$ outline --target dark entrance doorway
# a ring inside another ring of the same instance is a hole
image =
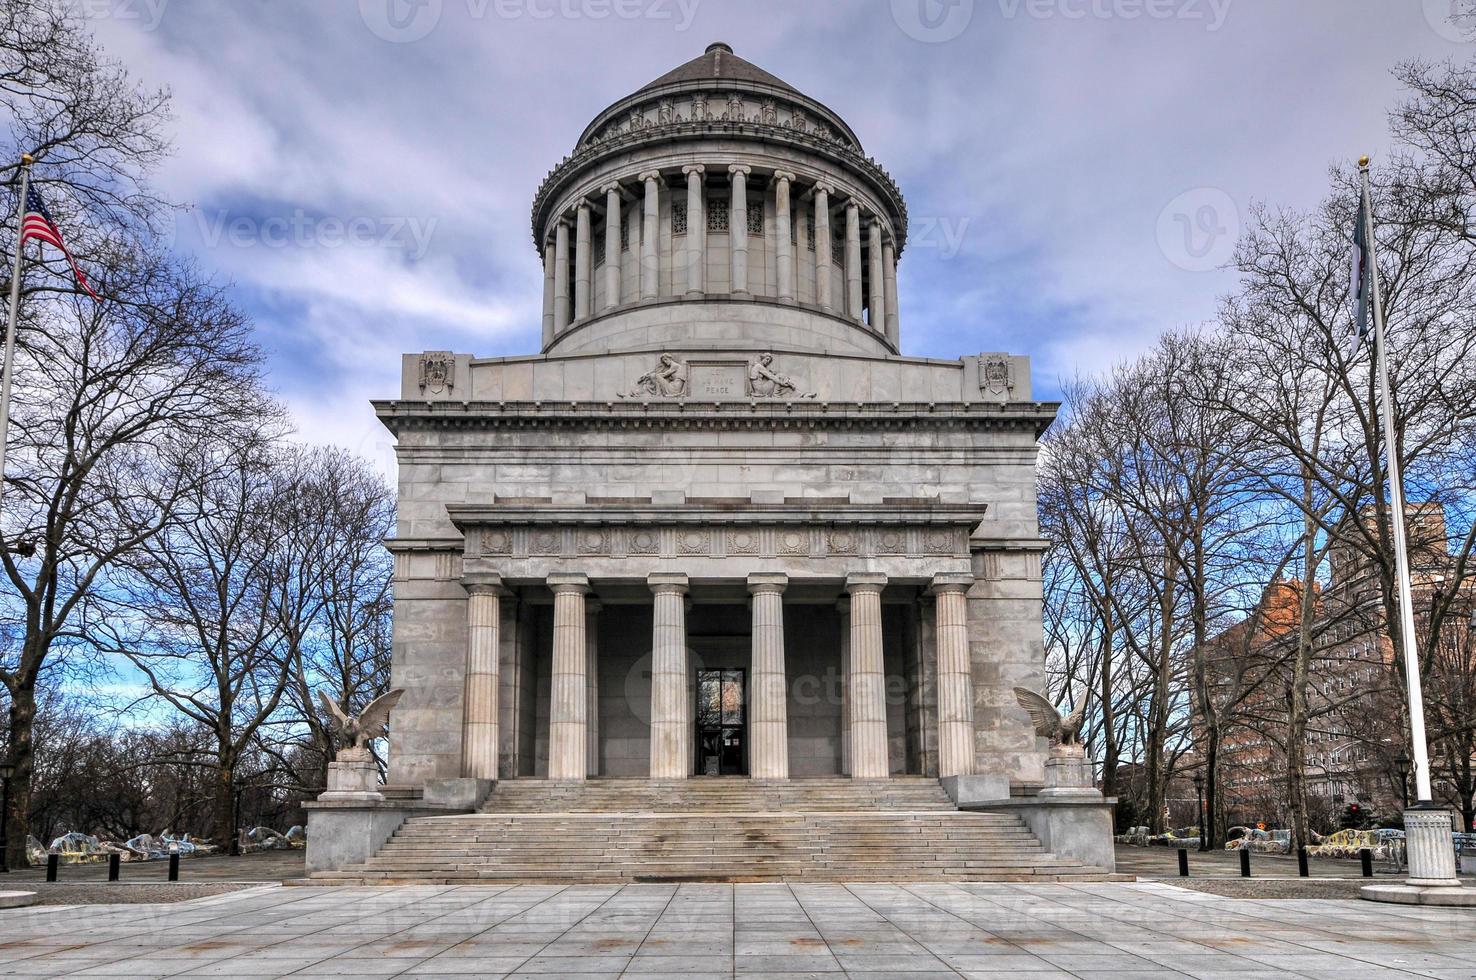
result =
[[[746,775],[747,771],[746,740],[746,707],[745,670],[728,668],[697,671],[696,702],[696,741],[697,747],[696,776]]]

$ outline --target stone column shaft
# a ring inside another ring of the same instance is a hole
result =
[[[849,597],[842,597],[836,606],[840,615],[840,686],[842,723],[841,766],[841,775],[851,775],[851,711],[849,681],[851,662],[850,612],[851,604]]]
[[[939,777],[973,775],[975,766],[972,671],[968,639],[967,614],[967,593],[974,580],[969,574],[948,574],[935,576],[932,591],[936,599],[937,692],[939,727]]]
[[[787,744],[787,701],[788,689],[785,659],[783,608],[783,596],[788,580],[784,574],[750,574],[747,585],[752,598],[751,690],[749,697],[750,777],[756,779],[787,779],[789,775]]]
[[[658,241],[659,201],[660,173],[655,171],[640,174],[640,179],[644,185],[644,206],[641,248],[641,299],[653,300],[659,297],[659,260]]]
[[[544,248],[544,287],[542,317],[542,342],[545,347],[552,343],[555,333],[556,288],[557,254],[554,242],[547,242]]]
[[[587,718],[586,661],[587,657],[585,596],[589,590],[587,578],[582,575],[558,574],[549,576],[548,583],[554,594],[553,643],[548,774],[550,780],[582,781],[586,778]]]
[[[889,769],[881,613],[881,593],[887,577],[875,572],[847,576],[846,587],[851,599],[850,630],[850,667],[847,692],[850,704],[851,746],[851,776],[857,779],[884,779],[889,777]]]
[[[651,710],[650,777],[654,779],[686,779],[693,763],[688,682],[688,664],[685,622],[685,598],[687,591],[687,575],[657,573],[648,576],[648,584],[654,595]]]
[[[897,261],[894,242],[887,240],[883,246],[883,271],[885,295],[885,331],[887,339],[891,342],[894,348],[900,348],[900,322],[898,304],[897,271]]]
[[[575,293],[574,318],[578,320],[588,317],[592,309],[592,262],[591,239],[591,213],[588,204],[581,202],[576,211]]]
[[[791,185],[794,175],[786,172],[776,172],[774,176],[776,192],[776,282],[778,299],[782,302],[793,303],[796,297],[795,288],[793,245],[792,238]]]
[[[879,220],[873,218],[869,225],[868,233],[869,297],[869,324],[872,330],[879,334],[885,334],[886,305],[885,288],[883,278],[882,232]]]
[[[853,200],[846,204],[845,252],[846,314],[859,322],[863,316],[863,310],[859,205]]]
[[[704,176],[705,168],[701,165],[689,165],[682,168],[687,177],[687,258],[686,295],[690,298],[701,298],[705,292],[706,240],[706,225],[704,191]]]
[[[832,270],[831,235],[829,216],[829,186],[822,183],[816,185],[813,203],[815,234],[815,273],[817,305],[824,310],[832,309],[832,291],[831,274]]]
[[[586,752],[586,771],[590,777],[599,776],[599,678],[598,659],[599,637],[599,614],[601,607],[597,601],[586,601],[586,657],[585,666],[587,701],[586,714],[587,747]]]
[[[468,640],[464,702],[462,775],[469,778],[495,780],[498,776],[500,727],[499,720],[499,638],[501,616],[500,599],[502,588],[499,583],[468,584],[467,618]]]
[[[604,249],[605,259],[605,295],[602,309],[609,310],[619,305],[621,286],[621,248],[622,214],[621,190],[618,184],[612,183],[604,188],[606,196],[606,220]]]
[[[555,242],[555,296],[554,323],[555,335],[562,333],[570,324],[569,241],[569,229],[568,222],[562,218],[556,223]]]
[[[750,296],[749,279],[746,178],[752,168],[735,164],[728,167],[731,178],[731,193],[729,223],[732,294],[741,297]]]

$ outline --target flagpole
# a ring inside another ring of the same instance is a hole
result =
[[[1447,891],[1452,886],[1459,889],[1448,810],[1434,802],[1430,770],[1418,652],[1416,642],[1401,466],[1394,416],[1376,248],[1375,226],[1371,195],[1369,159],[1365,156],[1359,161],[1363,215],[1374,332],[1375,368],[1378,374],[1381,396],[1380,414],[1388,476],[1400,625],[1400,638],[1406,678],[1413,767],[1418,801],[1404,811],[1408,868],[1407,889]],[[1367,898],[1390,900],[1374,893],[1389,886],[1375,886],[1363,892]],[[1446,904],[1452,896],[1448,894],[1432,904]]]
[[[15,335],[21,284],[23,245],[22,247],[22,229],[26,212],[31,167],[35,159],[28,153],[21,156],[21,177],[16,229],[17,241],[12,273],[8,317],[5,338],[3,366],[0,370],[0,501],[3,501],[5,482],[4,477],[8,443]]]

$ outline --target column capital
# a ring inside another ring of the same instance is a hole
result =
[[[598,598],[590,597],[585,604],[585,610],[587,615],[593,615],[598,613],[603,609],[603,605]]]
[[[642,172],[638,175],[637,179],[643,182],[658,181],[662,178],[660,171],[654,170]]]
[[[505,586],[501,575],[496,573],[490,573],[467,579],[463,579],[462,584],[469,595],[490,595],[503,596],[509,594],[509,590]]]
[[[950,593],[966,594],[975,583],[975,577],[969,573],[940,573],[934,576],[928,594],[935,595]]]
[[[848,215],[853,212],[859,217],[860,211],[860,205],[854,198],[850,198],[845,203],[845,207],[848,213]]]
[[[574,593],[583,595],[589,593],[590,589],[588,577],[581,573],[554,573],[546,576],[546,585],[556,594]]]
[[[705,166],[700,164],[692,164],[690,165],[684,165],[682,169],[683,173],[687,175],[701,175],[705,173]]]
[[[621,193],[623,189],[621,185],[618,181],[613,181],[603,185],[600,189],[600,193],[607,195],[611,193]]]
[[[797,179],[794,173],[786,171],[775,171],[772,176],[773,180],[780,181],[792,182]]]
[[[592,210],[592,204],[586,199],[581,199],[576,206],[576,215],[582,212],[586,214]]]
[[[747,578],[748,592],[753,595],[768,593],[769,594],[781,594],[786,590],[789,580],[787,575],[783,573],[751,573]]]
[[[883,573],[866,572],[848,574],[845,581],[845,589],[850,595],[869,593],[881,593],[887,582],[887,576]]]
[[[729,174],[746,176],[752,172],[752,168],[748,165],[736,164],[732,164],[728,166],[727,171]]]
[[[689,580],[685,573],[650,573],[647,578],[648,587],[655,595],[668,594],[686,594],[688,590]]]
[[[833,185],[825,181],[817,181],[813,186],[814,193],[828,195],[834,193],[835,189]]]
[[[839,597],[836,603],[836,610],[843,615],[849,615],[851,606],[851,599],[849,595],[844,595]]]

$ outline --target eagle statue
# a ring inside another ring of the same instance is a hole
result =
[[[1015,687],[1014,692],[1018,704],[1029,714],[1037,734],[1048,738],[1055,744],[1063,746],[1080,746],[1080,733],[1084,723],[1087,703],[1086,696],[1081,697],[1074,711],[1068,716],[1063,717],[1059,710],[1048,700],[1040,694],[1025,688]]]
[[[404,693],[404,689],[393,689],[375,699],[357,716],[348,715],[327,692],[320,689],[317,693],[331,720],[330,725],[338,734],[345,746],[339,754],[341,759],[356,758],[367,758],[369,743],[382,734],[388,721],[390,712]]]

